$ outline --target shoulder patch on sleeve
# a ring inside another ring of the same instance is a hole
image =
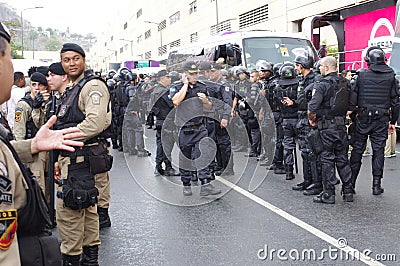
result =
[[[8,249],[11,245],[16,234],[17,226],[17,213],[16,209],[10,209],[12,210],[0,211],[0,249],[3,250],[8,250]]]
[[[23,108],[19,107],[16,107],[15,112],[15,122],[19,122],[21,120],[23,112]]]
[[[100,99],[103,95],[100,91],[94,90],[89,93],[89,97],[92,99],[92,103],[95,105],[99,105],[100,103]]]

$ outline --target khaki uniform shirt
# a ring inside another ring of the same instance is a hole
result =
[[[26,193],[25,191],[28,187],[19,167],[7,145],[0,141],[0,192],[1,190],[0,212],[0,265],[20,265],[20,260],[17,237],[16,235],[17,225],[17,210],[22,209],[26,204]],[[18,154],[22,154],[25,159],[29,159],[32,155],[30,152],[30,140],[28,141],[19,142],[11,141]]]
[[[83,113],[85,115],[85,119],[80,123],[77,126],[86,136],[79,140],[86,141],[98,135],[107,128],[108,128],[111,123],[111,109],[109,101],[110,97],[108,89],[105,83],[95,79],[93,79],[86,83],[79,94],[78,107]],[[62,157],[60,156],[58,161],[61,171],[61,175],[63,179],[67,178],[67,166],[69,163],[69,157]],[[84,77],[83,73],[76,81],[68,86],[67,90],[72,87]],[[81,161],[82,158],[78,158],[77,162]]]
[[[20,100],[17,104],[15,110],[15,118],[13,132],[14,135],[16,140],[24,140],[26,135],[26,125],[27,121],[31,118],[32,110],[32,109],[27,102]]]

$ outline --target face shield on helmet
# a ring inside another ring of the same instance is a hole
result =
[[[272,73],[272,67],[271,63],[270,63],[265,60],[258,60],[256,63],[256,70],[259,71],[271,71]]]
[[[284,79],[292,79],[297,77],[295,67],[293,64],[289,63],[285,63],[280,67],[279,71],[280,77]]]

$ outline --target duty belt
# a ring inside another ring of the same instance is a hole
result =
[[[331,119],[322,119],[317,121],[318,130],[319,129],[325,129],[329,127],[329,125],[330,125],[345,126],[346,124],[346,119],[343,117],[335,117]]]

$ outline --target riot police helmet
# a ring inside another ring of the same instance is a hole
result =
[[[319,60],[315,62],[313,68],[314,72],[319,73],[320,73],[321,58],[320,60],[319,58]]]
[[[279,75],[279,71],[280,67],[284,64],[282,63],[276,63],[273,67],[273,74],[274,76],[279,77],[280,73]]]
[[[117,73],[113,76],[113,80],[117,82],[122,81],[121,76],[120,77],[119,73]]]
[[[176,71],[173,71],[169,72],[169,74],[170,78],[171,76],[171,81],[172,83],[176,81],[180,80],[181,76],[180,73],[179,73]]]
[[[221,69],[221,74],[222,76],[229,77],[229,74],[227,70],[225,69]]]
[[[290,63],[285,63],[280,67],[279,71],[280,77],[284,79],[291,79],[296,78],[296,70],[294,65]]]
[[[129,77],[130,78],[128,75],[131,71],[127,68],[125,67],[123,67],[119,69],[118,72],[118,73],[122,80],[129,81]]]
[[[106,79],[112,79],[113,77],[117,72],[113,69],[112,69],[108,71],[106,75]]]
[[[369,65],[374,64],[385,64],[386,60],[385,52],[379,47],[375,46],[371,46],[367,51],[366,55],[365,60]]]
[[[236,68],[236,74],[237,76],[242,73],[245,73],[243,74],[249,75],[248,71],[247,70],[244,66],[238,66],[240,67]]]
[[[312,57],[311,58],[308,54],[306,55],[297,55],[294,61],[296,64],[300,64],[303,68],[310,69],[313,67],[314,61]]]
[[[106,83],[107,83],[108,88],[111,89],[116,85],[116,81],[115,80],[111,78],[112,79],[107,79]]]
[[[272,72],[272,67],[271,63],[270,63],[265,60],[258,60],[256,63],[256,70],[259,71],[268,71]]]

